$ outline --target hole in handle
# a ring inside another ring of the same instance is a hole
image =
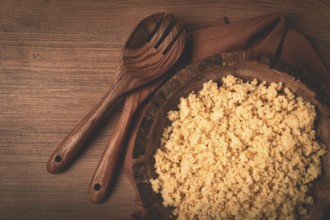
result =
[[[62,157],[58,155],[55,157],[55,161],[59,163],[60,162],[62,161]]]
[[[94,184],[94,187],[93,188],[95,191],[99,191],[101,189],[101,185],[98,183]]]

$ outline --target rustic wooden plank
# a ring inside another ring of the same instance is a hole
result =
[[[112,196],[103,204],[93,205],[88,202],[87,195],[88,185],[93,171],[113,130],[121,111],[120,106],[114,110],[114,115],[87,145],[88,147],[69,170],[59,175],[51,175],[46,172],[46,162],[53,149],[65,136],[96,103],[113,81],[119,55],[125,40],[138,21],[150,14],[162,11],[171,11],[187,25],[188,30],[203,27],[224,16],[228,17],[230,22],[275,11],[282,12],[287,15],[288,21],[293,27],[307,36],[325,62],[326,66],[330,69],[330,6],[329,1],[273,1],[269,0],[253,1],[236,0],[226,1],[157,1],[153,0],[141,1],[90,1],[86,0],[68,1],[14,0],[0,2],[0,177],[0,219],[123,219],[138,207],[134,202],[134,190],[122,174]]]

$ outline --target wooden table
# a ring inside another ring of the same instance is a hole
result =
[[[134,191],[122,171],[110,198],[105,203],[97,205],[90,204],[87,198],[87,190],[91,176],[106,145],[115,125],[121,110],[120,106],[112,110],[113,118],[102,127],[86,145],[86,149],[67,171],[58,175],[49,174],[46,170],[46,163],[53,149],[97,102],[112,82],[118,59],[125,40],[138,21],[149,14],[162,11],[171,11],[185,23],[188,30],[206,26],[221,17],[226,16],[233,21],[277,11],[287,15],[289,23],[297,30],[305,34],[314,46],[329,70],[330,68],[330,4],[327,0],[319,1],[260,1],[252,2],[241,0],[216,2],[210,1],[95,1],[79,0],[75,1],[27,0],[16,1],[2,0],[0,4],[0,219],[124,219],[132,212],[138,208],[134,201]]]

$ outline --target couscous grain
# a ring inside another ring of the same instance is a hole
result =
[[[167,115],[172,124],[164,129],[161,145],[155,155],[155,167],[158,178],[150,180],[154,191],[161,194],[164,206],[175,207],[173,213],[179,219],[294,219],[297,213],[304,215],[307,211],[304,205],[313,203],[313,198],[307,194],[311,184],[321,173],[321,164],[320,157],[326,153],[326,148],[316,140],[316,133],[313,126],[317,115],[313,105],[300,97],[296,97],[291,91],[280,83],[268,83],[255,80],[246,83],[230,74],[222,79],[222,87],[211,81],[203,84],[203,89],[197,93],[192,93],[186,98],[181,98],[178,111],[170,111]]]

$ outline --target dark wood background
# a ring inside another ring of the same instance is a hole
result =
[[[217,1],[140,1],[136,0],[124,1],[99,1],[78,0],[74,1],[30,0],[13,1],[3,0],[0,3],[0,219],[124,219],[132,212],[138,208],[134,201],[134,191],[122,170],[111,197],[102,204],[90,204],[87,198],[87,190],[90,179],[121,111],[120,107],[115,108],[112,113],[113,117],[94,136],[87,144],[86,148],[70,169],[58,175],[49,174],[46,170],[46,163],[53,149],[97,102],[111,84],[122,47],[128,35],[140,19],[155,12],[166,11],[172,12],[185,23],[188,30],[203,27],[224,16],[228,17],[230,22],[271,12],[281,12],[286,15],[290,24],[309,39],[329,70],[330,66],[330,2],[326,0],[312,1],[296,1],[292,0],[274,1],[249,1],[239,0]]]

